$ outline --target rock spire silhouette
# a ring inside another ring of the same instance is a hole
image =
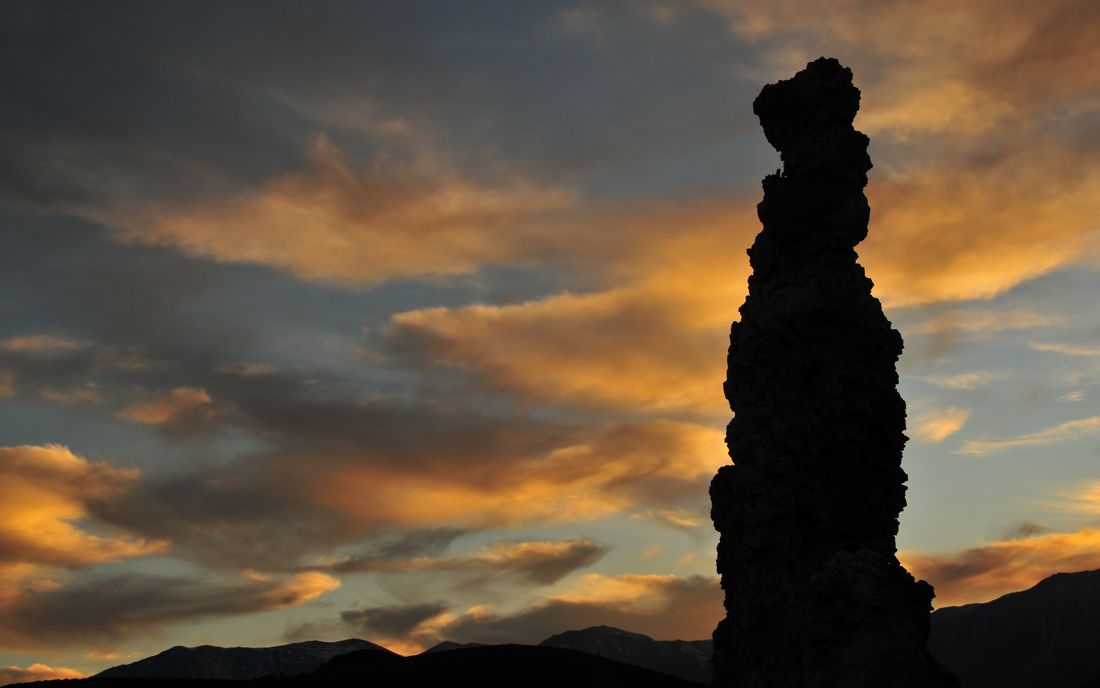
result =
[[[869,139],[851,126],[861,100],[850,71],[834,59],[819,58],[790,79],[765,86],[753,104],[768,142],[780,152],[784,169],[764,178],[758,214],[763,226],[749,252],[752,273],[740,321],[732,323],[725,394],[735,415],[726,431],[732,465],[721,467],[711,484],[712,519],[721,536],[717,552],[727,615],[714,632],[714,686],[745,688],[886,688],[958,686],[955,678],[938,666],[927,650],[933,587],[912,577],[896,560],[897,517],[905,505],[906,476],[900,464],[905,441],[905,403],[898,393],[896,363],[904,342],[885,316],[853,248],[867,236],[870,209],[863,191],[871,164],[867,151]]]

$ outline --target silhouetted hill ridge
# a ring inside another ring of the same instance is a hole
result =
[[[596,626],[580,630],[568,631],[547,638],[539,645],[573,649],[701,683],[709,683],[711,675],[712,640],[655,640],[645,635],[607,626]]]
[[[264,648],[231,647],[225,648],[208,645],[193,647],[174,646],[156,655],[128,664],[116,666],[99,673],[97,677],[110,678],[134,677],[147,678],[209,679],[248,680],[278,674],[292,675],[312,672],[336,656],[355,651],[370,651],[393,654],[390,650],[365,640],[347,639],[338,642],[308,641]]]
[[[1007,594],[990,602],[943,608],[933,613],[930,649],[940,661],[957,675],[965,688],[1032,688],[1081,688],[1086,685],[1100,686],[1100,574],[1099,570],[1054,574],[1026,590]]]
[[[450,641],[443,641],[424,651],[424,653],[430,653],[448,651],[472,647],[480,647],[487,646],[483,643],[462,643]]]
[[[249,681],[208,679],[151,678],[104,676],[58,681],[44,681],[22,684],[23,688],[192,688],[301,688],[316,686],[331,686],[335,687],[448,685],[467,683],[483,688],[559,688],[563,685],[575,685],[587,688],[700,688],[701,684],[571,649],[523,645],[495,645],[462,648],[407,657],[371,649],[359,650],[337,656],[313,672],[305,674],[270,676]]]
[[[360,651],[337,657],[312,674],[298,678],[322,682],[328,685],[363,685],[365,679],[376,685],[424,685],[449,684],[459,681],[472,683],[480,688],[512,688],[519,685],[528,688],[557,688],[570,684],[596,688],[698,688],[702,684],[576,650],[558,647],[506,644],[469,647],[437,652],[425,652],[414,656],[394,659]]]

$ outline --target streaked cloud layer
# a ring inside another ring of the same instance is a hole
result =
[[[992,598],[1059,570],[1100,566],[1094,507],[1097,385],[1095,284],[1100,261],[1100,78],[1097,10],[1088,2],[867,3],[605,2],[331,4],[201,2],[178,6],[115,0],[109,8],[11,1],[0,6],[0,72],[11,94],[0,114],[0,312],[0,666],[0,676],[55,677],[89,672],[169,643],[274,644],[286,638],[364,636],[408,652],[438,641],[531,641],[568,628],[607,623],[665,638],[707,636],[720,614],[706,486],[726,457],[724,380],[729,328],[744,297],[760,178],[779,165],[750,112],[758,89],[826,53],[852,67],[863,97],[857,125],[872,137],[871,231],[859,254],[906,346],[900,374],[909,409],[909,506],[902,516],[903,561],[938,587],[938,605]]]

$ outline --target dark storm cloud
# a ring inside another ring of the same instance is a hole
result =
[[[0,647],[33,647],[39,644],[60,645],[94,644],[119,640],[178,622],[264,611],[300,605],[339,586],[339,581],[325,574],[303,573],[289,578],[277,580],[256,577],[216,582],[184,577],[162,577],[127,574],[89,579],[55,589],[26,591],[0,609]]]

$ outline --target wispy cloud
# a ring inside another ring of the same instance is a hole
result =
[[[520,230],[519,221],[570,205],[569,193],[512,181],[496,187],[476,184],[429,151],[418,151],[412,159],[390,155],[357,170],[327,138],[321,137],[314,142],[308,169],[278,178],[242,198],[207,201],[193,206],[103,213],[101,218],[131,240],[151,244],[175,246],[188,253],[219,261],[258,263],[283,269],[303,278],[352,286],[372,284],[396,277],[458,274],[472,271],[483,265],[536,256],[541,239]]]
[[[919,440],[932,443],[938,443],[961,430],[969,419],[970,413],[969,409],[953,408],[946,408],[921,414],[914,419],[912,431]]]
[[[322,572],[305,572],[286,578],[249,574],[234,580],[218,580],[124,574],[86,579],[67,585],[36,591],[25,591],[0,609],[0,647],[25,649],[43,646],[98,646],[127,639],[138,633],[152,633],[175,623],[273,610],[299,606],[339,587],[340,580]]]
[[[1076,488],[1060,492],[1057,499],[1048,503],[1052,508],[1062,511],[1100,517],[1100,480],[1091,480]]]
[[[328,568],[338,572],[369,571],[399,573],[422,571],[443,571],[470,572],[483,576],[511,576],[523,582],[538,584],[551,584],[581,568],[592,565],[608,552],[608,548],[588,538],[579,538],[570,540],[502,542],[493,544],[465,555],[442,557],[418,557],[410,559],[384,559],[368,557],[353,557],[332,563]]]
[[[1036,432],[1003,439],[977,440],[968,440],[958,449],[954,451],[957,453],[978,456],[983,456],[1020,447],[1035,446],[1046,446],[1074,440],[1100,431],[1100,415],[1064,422],[1052,427]]]
[[[56,335],[42,334],[24,335],[0,340],[0,351],[10,353],[18,353],[48,355],[63,353],[82,349],[90,346],[90,342]]]
[[[964,390],[973,389],[1004,378],[1005,373],[990,371],[976,371],[947,375],[936,375],[922,376],[917,378],[927,383],[946,388]]]
[[[1035,350],[1047,352],[1054,352],[1072,356],[1095,357],[1100,357],[1100,346],[1077,345],[1073,344],[1052,342],[1033,342],[1030,346]]]
[[[102,404],[107,400],[102,393],[94,386],[86,386],[65,390],[58,390],[50,388],[44,388],[39,391],[40,398],[53,402],[64,404]]]

